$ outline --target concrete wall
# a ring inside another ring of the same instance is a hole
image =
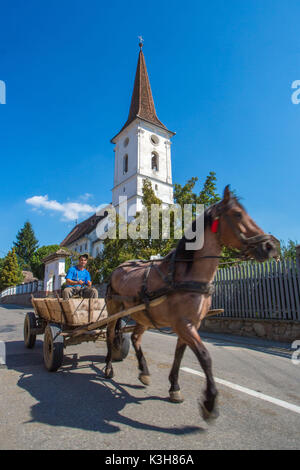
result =
[[[1,298],[0,301],[0,305],[3,304],[9,304],[22,306],[27,307],[27,306],[32,308],[31,297],[32,293],[27,293],[23,294],[18,294],[6,296]],[[47,293],[49,292],[44,291],[40,291],[38,292],[34,292],[34,294],[33,294],[35,298],[43,298],[47,296],[47,295],[51,295],[51,296],[55,295],[55,292]],[[57,291],[58,295],[60,295],[60,291]]]

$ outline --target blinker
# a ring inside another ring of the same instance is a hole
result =
[[[213,221],[211,227],[212,234],[213,233],[217,233],[219,225],[219,217],[216,217]]]

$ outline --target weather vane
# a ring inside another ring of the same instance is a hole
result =
[[[141,49],[143,46],[143,44],[144,40],[142,36],[138,36],[139,42],[140,40],[139,45]]]

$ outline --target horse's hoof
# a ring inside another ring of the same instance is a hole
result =
[[[114,375],[113,368],[108,368],[110,369],[105,369],[105,377],[108,379],[112,379]]]
[[[184,399],[180,391],[170,391],[169,394],[169,398],[172,403],[181,403],[185,400]]]
[[[204,402],[200,402],[199,405],[201,414],[202,414],[203,419],[207,422],[211,422],[218,418],[219,414],[218,408],[216,404],[215,405],[213,409],[214,410],[209,411],[205,405]]]
[[[138,378],[139,378],[140,381],[145,385],[150,385],[150,377],[149,375],[145,375],[141,373],[140,373]]]

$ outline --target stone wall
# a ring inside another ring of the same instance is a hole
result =
[[[286,342],[292,342],[297,339],[300,339],[300,322],[294,321],[277,320],[247,319],[216,317],[213,317],[204,319],[199,330],[215,333],[225,333],[243,336],[264,338],[270,340]]]

